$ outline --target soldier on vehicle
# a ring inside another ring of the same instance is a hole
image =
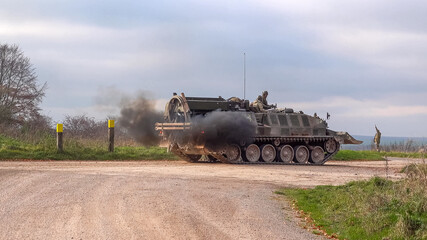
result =
[[[265,90],[262,94],[262,97],[260,94],[255,101],[251,103],[251,106],[255,108],[257,112],[265,112],[266,109],[270,109],[275,107],[275,105],[269,105],[267,101],[268,92],[266,91]]]
[[[376,133],[374,138],[374,142],[376,146],[376,150],[379,152],[380,151],[380,147],[381,133],[379,129],[378,129],[376,125],[375,124]]]
[[[241,103],[242,101],[243,100],[237,97],[232,97],[226,100],[228,100],[229,101]]]

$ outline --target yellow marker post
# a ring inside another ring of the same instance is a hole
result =
[[[57,124],[57,129],[56,127],[57,133],[57,150],[60,152],[64,151],[63,150],[63,124]]]
[[[61,132],[62,134],[63,130],[63,124],[57,124],[57,132]]]
[[[115,127],[114,124],[114,120],[108,120],[108,128],[114,128]]]
[[[108,120],[108,128],[109,144],[109,152],[114,152],[114,126],[115,128],[114,124],[114,120]]]

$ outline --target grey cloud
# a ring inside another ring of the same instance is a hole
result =
[[[45,107],[86,107],[92,104],[97,89],[106,86],[116,86],[124,91],[144,89],[156,92],[157,98],[168,98],[172,92],[184,92],[190,96],[242,96],[243,66],[243,52],[247,52],[247,98],[252,100],[264,90],[269,90],[271,102],[296,101],[313,101],[331,96],[347,96],[358,99],[375,97],[383,98],[389,95],[414,93],[422,97],[427,92],[426,71],[407,62],[405,56],[423,66],[426,52],[424,41],[395,40],[398,48],[387,48],[378,55],[361,55],[355,47],[347,43],[346,48],[339,48],[333,39],[345,29],[349,32],[359,29],[366,30],[396,31],[405,36],[409,34],[423,34],[426,28],[422,25],[427,4],[420,1],[411,2],[389,1],[325,1],[319,6],[315,2],[275,1],[269,6],[269,1],[257,2],[248,2],[152,1],[3,1],[0,11],[0,20],[17,29],[28,23],[40,23],[47,26],[46,34],[28,33],[4,34],[0,26],[0,39],[12,43],[18,43],[32,60],[42,81],[48,81],[50,87],[44,103]],[[377,63],[386,59],[403,60],[408,66],[399,68]],[[406,104],[419,104],[420,97],[416,99],[404,99]],[[292,4],[307,4],[297,8]]]

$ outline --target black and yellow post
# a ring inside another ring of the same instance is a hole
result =
[[[57,133],[57,151],[59,152],[63,152],[63,124],[57,124],[57,129],[56,127]]]
[[[109,149],[108,147],[109,152],[114,152],[114,120],[108,120],[108,128],[109,144]]]

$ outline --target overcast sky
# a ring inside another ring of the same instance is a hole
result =
[[[329,125],[331,129],[348,131],[352,134],[371,135],[375,133],[374,124],[378,125],[384,136],[427,137],[427,1],[367,0],[325,0],[201,1],[176,1],[44,0],[0,0],[0,42],[18,45],[32,61],[41,82],[48,82],[48,89],[42,106],[44,113],[59,121],[67,114],[85,114],[99,118],[117,113],[118,92],[132,94],[138,91],[149,91],[159,100],[159,109],[174,92],[183,92],[188,96],[204,96],[243,97],[243,53],[246,52],[247,99],[254,100],[264,89],[269,91],[269,102],[311,114],[315,112],[324,117],[328,111],[332,116]]]

